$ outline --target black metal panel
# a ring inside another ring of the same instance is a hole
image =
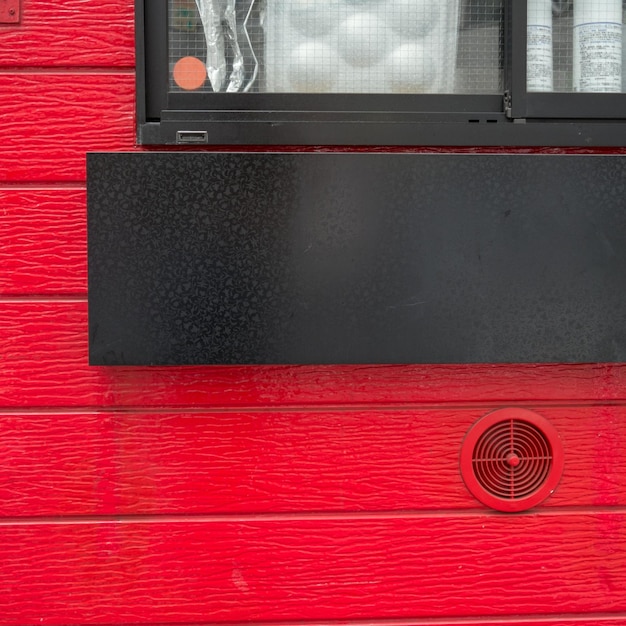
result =
[[[626,361],[626,157],[579,155],[377,154],[324,153],[320,154],[206,153],[96,154],[88,157],[90,361],[94,364],[392,363],[553,362]]]

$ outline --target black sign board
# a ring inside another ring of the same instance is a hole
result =
[[[90,363],[97,365],[199,364],[571,362],[626,361],[626,157],[589,155],[322,153],[200,153],[92,154],[88,156],[89,314]]]

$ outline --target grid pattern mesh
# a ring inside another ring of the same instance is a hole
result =
[[[174,69],[177,62],[181,59],[189,57],[205,60],[207,51],[206,42],[200,17],[195,0],[169,0],[169,13],[168,17],[169,35],[169,64],[170,88],[175,89],[180,89],[174,78]]]
[[[502,0],[168,0],[170,88],[175,91],[224,91],[321,93],[502,93]]]
[[[623,45],[623,19],[626,3],[622,0],[528,0],[527,57],[527,85],[529,91],[558,92],[622,92],[626,86],[626,81],[621,78],[626,71],[626,63],[623,58],[626,49]]]

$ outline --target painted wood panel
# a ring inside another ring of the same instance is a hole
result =
[[[239,412],[115,413],[24,413],[0,415],[0,516],[10,518],[52,516],[146,514],[259,514],[315,511],[344,512],[474,509],[484,508],[466,490],[459,471],[459,454],[466,432],[487,411],[479,407],[462,409],[335,410]],[[565,468],[559,486],[539,508],[626,506],[626,407],[591,406],[579,408],[534,407],[556,427],[565,449]]]
[[[1,27],[0,68],[32,67],[75,67],[84,66],[107,67],[132,67],[134,63],[133,3],[126,0],[74,0],[70,2],[60,2],[53,0],[22,0],[21,20],[19,24]]]
[[[0,148],[0,184],[8,182],[62,182],[83,181],[85,177],[85,155],[87,151],[132,149],[134,145],[134,72],[129,70],[122,73],[41,73],[37,72],[0,74],[0,93],[4,94],[2,115],[0,119],[0,134],[3,138]]]
[[[0,610],[4,624],[40,623],[44,624],[183,623],[265,620],[305,620],[483,616],[527,613],[555,615],[580,612],[626,612],[626,517],[623,513],[519,516],[482,515],[360,519],[307,517],[271,521],[187,519],[173,520],[11,524],[0,527],[0,550],[4,557],[0,574]]]
[[[87,359],[87,305],[82,300],[50,301],[17,301],[8,299],[0,302],[0,407],[181,407],[186,406],[220,408],[266,406],[379,406],[418,403],[453,405],[479,401],[484,407],[536,402],[623,402],[626,396],[626,364],[543,365],[539,364],[513,365],[331,366],[201,367],[159,368],[89,367]]]
[[[0,265],[3,269],[0,273],[0,295],[86,294],[87,273],[86,250],[86,223],[85,192],[83,188],[60,189],[50,188],[26,189],[0,188]]]
[[[0,620],[1,624],[170,624],[267,621],[283,625],[307,622],[313,626],[348,620],[384,626],[484,624],[617,626],[626,623],[625,462],[626,366],[617,364],[470,366],[138,368],[94,368],[87,366],[87,338],[84,180],[86,151],[135,149],[132,0],[24,0],[21,26],[1,29],[0,90],[4,95],[0,131],[0,408]],[[519,404],[535,408],[555,423],[565,442],[565,476],[551,499],[535,514],[508,516],[488,513],[469,497],[457,474],[457,449],[469,423],[492,408]],[[515,152],[556,152],[550,148]]]

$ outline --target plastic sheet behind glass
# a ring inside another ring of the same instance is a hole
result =
[[[502,88],[502,0],[221,0],[169,0],[170,88],[175,91],[309,93],[499,93]]]
[[[529,67],[527,87],[529,91],[541,91],[595,93],[617,93],[625,91],[626,83],[622,78],[626,68],[622,60],[625,49],[623,45],[623,0],[555,0],[551,2],[544,0],[528,0],[528,60],[535,60],[534,71]],[[542,35],[543,51],[537,45],[539,29]],[[546,32],[550,32],[552,50],[548,51]],[[551,66],[547,63],[548,53],[552,53]]]
[[[457,0],[366,0],[358,2],[347,0],[329,0],[323,3],[304,0],[275,0],[267,4],[266,29],[267,90],[271,92],[444,93],[454,91],[458,17]]]

